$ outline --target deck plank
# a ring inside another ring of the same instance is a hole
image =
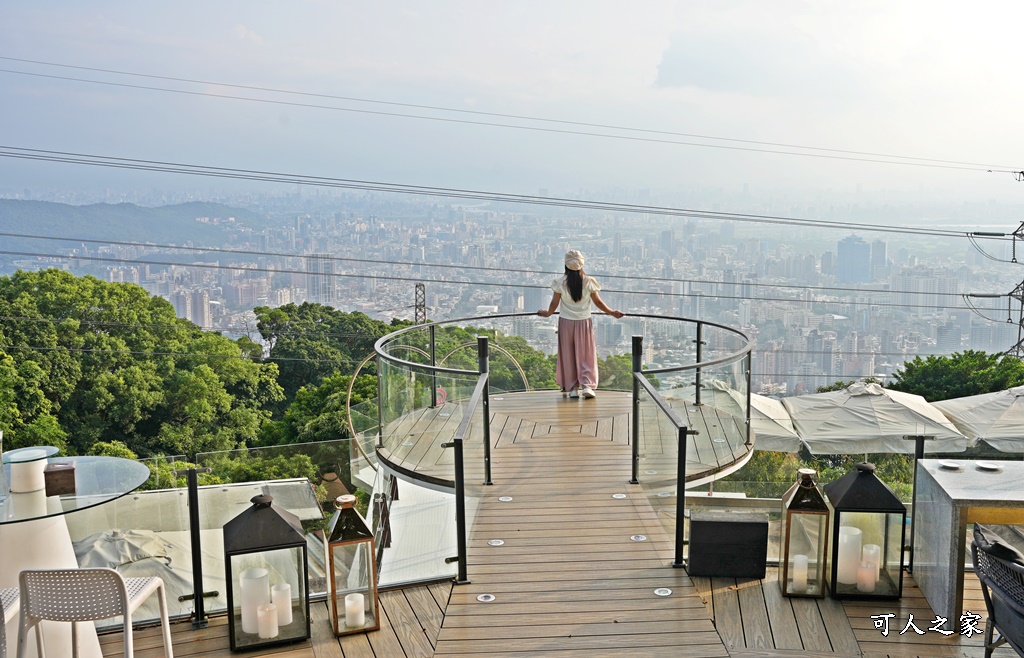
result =
[[[791,603],[789,598],[783,596],[777,581],[764,582],[762,589],[773,639],[773,644],[775,649],[788,651],[799,650],[803,648],[798,627]]]
[[[737,581],[737,591],[743,626],[745,647],[749,649],[766,649],[775,648],[771,626],[770,625],[760,579],[749,581]]]
[[[743,627],[735,581],[733,578],[712,577],[711,582],[715,624],[723,641],[728,648],[745,648],[745,643]]]

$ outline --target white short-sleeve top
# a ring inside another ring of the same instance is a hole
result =
[[[598,291],[602,288],[596,280],[588,276],[583,277],[583,297],[578,302],[573,299],[567,285],[566,277],[563,275],[552,282],[551,289],[561,295],[559,313],[561,318],[572,320],[581,320],[588,319],[591,315],[592,301],[591,294]]]

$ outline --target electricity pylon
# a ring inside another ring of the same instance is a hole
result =
[[[1008,309],[1007,323],[1016,323],[1018,327],[1018,335],[1016,343],[1003,353],[1018,358],[1024,358],[1024,280],[1009,293],[1005,294],[971,294],[963,296],[974,311],[979,312],[966,298],[996,298],[1007,297]],[[999,238],[1011,237],[1011,258],[1009,262],[1017,263],[1016,244],[1018,240],[1024,240],[1024,221],[1012,234],[993,232],[976,232],[968,233],[968,237],[977,249],[988,258],[995,260],[1002,260],[985,252],[975,240],[976,237]],[[1013,302],[1017,301],[1017,310],[1016,319],[1014,319]]]
[[[427,322],[426,309],[425,284],[421,283],[415,283],[415,303],[414,324],[424,324]]]

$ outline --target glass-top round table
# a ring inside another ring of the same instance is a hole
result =
[[[56,496],[45,496],[45,490],[22,493],[0,492],[0,524],[8,524],[61,515],[103,504],[132,492],[146,482],[150,475],[149,467],[139,462],[116,457],[96,456],[67,456],[57,457],[47,455],[48,464],[71,464],[74,468],[75,492]],[[11,483],[11,466],[17,467],[19,456],[35,455],[22,452],[40,449],[27,448],[3,453],[3,466],[6,482]]]
[[[4,481],[0,487],[0,574],[0,587],[19,587],[18,574],[25,569],[66,569],[79,567],[65,519],[66,514],[104,504],[130,493],[146,482],[151,472],[146,465],[129,459],[101,456],[56,456],[56,449],[50,446],[11,450],[2,454]],[[70,624],[43,624],[47,653],[51,655],[72,655]],[[80,623],[78,633],[79,655],[83,658],[103,658],[94,625]],[[69,465],[57,469],[61,487],[53,487],[51,491],[74,491],[47,496],[44,468],[59,464]],[[16,621],[7,626],[7,655],[14,655],[17,637]],[[30,635],[29,655],[35,655],[35,635]]]

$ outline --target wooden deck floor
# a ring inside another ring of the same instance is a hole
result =
[[[379,632],[334,638],[324,602],[312,605],[313,639],[271,652],[248,652],[248,656],[284,658],[359,658],[531,656],[549,658],[580,656],[733,656],[737,658],[765,658],[777,656],[982,657],[982,636],[944,635],[928,630],[935,617],[908,575],[902,600],[894,602],[841,602],[781,597],[773,568],[764,580],[690,578],[684,570],[671,568],[672,545],[641,487],[627,485],[630,472],[629,447],[615,428],[623,410],[612,395],[585,402],[568,402],[549,392],[550,400],[534,400],[526,410],[505,410],[503,424],[494,430],[493,487],[473,487],[480,504],[469,537],[469,585],[442,584],[381,593],[382,628]],[[208,628],[194,632],[189,624],[176,624],[174,636],[177,657],[220,658],[229,656],[226,619],[214,618]],[[137,655],[143,658],[162,655],[158,627],[136,630]],[[984,606],[976,579],[969,575],[964,608],[984,617]],[[120,656],[120,639],[117,633],[103,637],[104,656]],[[888,637],[875,627],[872,615],[893,614]],[[924,634],[902,633],[911,613]],[[994,654],[999,658],[1015,655],[1005,647]],[[655,594],[661,587],[673,590],[669,597]],[[493,595],[493,602],[478,601],[483,594]]]
[[[475,522],[470,533],[469,572],[472,583],[455,587],[440,630],[435,657],[559,656],[678,656],[683,646],[688,656],[727,656],[727,652],[686,572],[671,568],[672,545],[643,491],[627,484],[630,474],[630,446],[612,435],[598,436],[596,428],[620,415],[620,406],[613,401],[563,401],[556,395],[554,409],[527,433],[518,433],[492,453],[494,486],[481,488]],[[503,408],[507,416],[537,416],[537,402],[518,410]],[[492,594],[493,602],[481,603],[477,596]],[[669,597],[655,594],[660,587],[671,590]]]
[[[490,396],[492,451],[556,431],[594,437],[623,445],[628,444],[632,415],[632,394],[618,391],[601,391],[597,400],[571,400],[552,390],[498,394]],[[389,424],[387,447],[381,454],[395,467],[444,482],[453,481],[453,452],[440,446],[453,437],[465,410],[463,403],[448,402],[435,408],[419,410]],[[707,405],[695,406],[685,400],[669,400],[670,404],[695,433],[688,438],[686,477],[688,481],[704,478],[744,459],[749,451],[736,417]],[[678,431],[652,401],[641,403],[639,448],[643,470],[665,474],[663,478],[674,486],[678,440]],[[467,479],[474,480],[483,477],[483,444],[481,438],[481,423],[474,423],[464,440]],[[629,469],[630,457],[627,452],[624,463]],[[533,468],[544,468],[544,463],[536,463]]]

